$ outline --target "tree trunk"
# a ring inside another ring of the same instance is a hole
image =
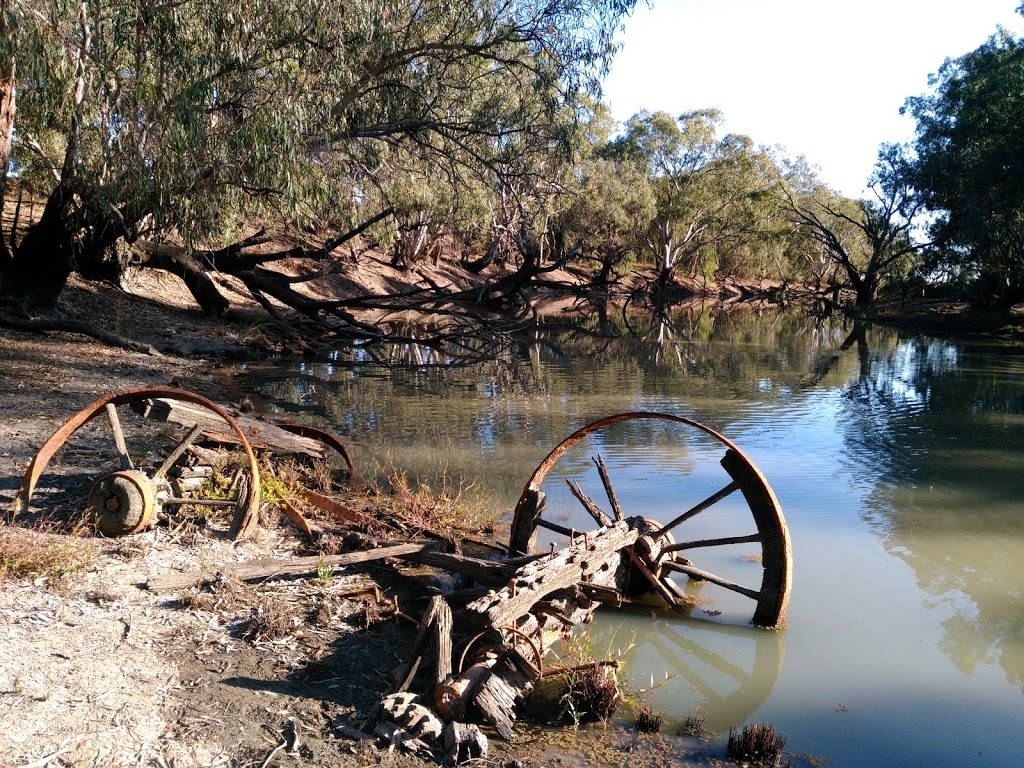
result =
[[[16,108],[16,92],[14,74],[14,65],[12,61],[9,74],[4,70],[0,70],[0,206],[2,206],[6,190],[6,182],[10,159],[10,154]]]
[[[70,275],[74,244],[65,219],[65,197],[63,189],[59,187],[51,193],[40,219],[27,231],[11,261],[3,285],[4,293],[32,307],[47,310],[53,308]]]

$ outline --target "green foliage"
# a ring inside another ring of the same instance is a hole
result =
[[[683,267],[692,275],[712,279],[722,267],[733,273],[761,271],[758,241],[770,238],[777,209],[770,194],[780,173],[772,157],[744,136],[732,135],[717,138],[723,117],[717,110],[698,110],[673,118],[666,113],[641,111],[628,120],[623,135],[610,144],[605,154],[621,163],[630,163],[647,174],[654,200],[654,214],[642,229],[642,242],[659,270],[662,283],[671,279],[678,268]]]
[[[578,119],[575,106],[582,95],[595,92],[615,50],[613,32],[636,0],[495,0],[399,2],[395,0],[256,0],[242,8],[221,0],[155,4],[138,0],[10,0],[4,3],[0,60],[16,67],[18,91],[14,156],[26,179],[58,184],[82,201],[74,227],[110,218],[128,234],[179,232],[188,243],[226,237],[234,214],[275,215],[300,224],[347,224],[364,220],[394,202],[401,227],[457,221],[469,209],[476,183],[498,184],[502,173],[528,166],[527,156],[568,151]]]
[[[781,188],[792,222],[807,242],[806,261],[819,285],[831,267],[846,277],[846,284],[856,292],[856,307],[868,307],[886,284],[903,283],[920,261],[920,253],[927,245],[916,238],[917,219],[923,202],[913,187],[911,165],[902,146],[883,144],[875,170],[870,180],[874,198],[856,201],[840,196],[821,184],[794,190],[784,183]]]
[[[932,254],[931,270],[973,286],[978,300],[1007,304],[1024,299],[1024,41],[1001,30],[980,47],[960,58],[946,61],[933,78],[931,93],[908,99],[904,109],[917,120],[915,148],[917,154],[914,181],[928,208],[937,214],[930,231],[942,250]]]

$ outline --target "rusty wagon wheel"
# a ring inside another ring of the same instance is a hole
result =
[[[230,534],[232,538],[248,535],[256,524],[260,489],[258,466],[253,450],[244,433],[228,413],[215,403],[194,393],[170,388],[145,388],[108,395],[95,401],[74,415],[49,438],[30,463],[13,504],[13,514],[27,510],[40,477],[57,451],[63,447],[71,436],[95,418],[105,414],[109,426],[111,446],[118,469],[103,474],[94,481],[88,500],[99,530],[111,535],[121,535],[140,531],[151,525],[162,508],[187,505],[232,508],[234,512]],[[244,460],[231,498],[206,498],[202,496],[178,496],[168,477],[168,472],[200,435],[203,430],[198,423],[176,444],[158,466],[148,469],[138,468],[130,453],[118,408],[127,405],[134,411],[141,411],[145,403],[157,398],[190,403],[212,412],[226,423],[242,448]]]
[[[510,554],[523,555],[535,552],[538,533],[541,528],[570,538],[583,533],[542,517],[547,497],[540,489],[545,476],[567,452],[586,437],[622,422],[640,420],[672,421],[698,430],[726,449],[719,462],[726,475],[723,487],[661,524],[641,510],[631,510],[644,533],[629,553],[635,570],[631,581],[642,580],[646,589],[652,588],[673,608],[684,595],[670,577],[671,572],[684,575],[692,582],[713,584],[754,601],[753,623],[766,628],[782,625],[791,590],[792,558],[788,529],[779,502],[760,470],[736,445],[711,428],[690,419],[666,413],[639,411],[608,416],[579,429],[556,446],[533,472],[515,508],[510,537]],[[744,557],[747,562],[760,562],[762,572],[760,585],[744,585],[698,566],[694,561],[710,548],[729,547],[738,545],[761,549]],[[708,511],[738,491],[743,497],[745,514],[752,518],[749,530],[736,531],[738,535],[686,538],[686,532],[698,515],[715,515]],[[566,480],[572,493],[599,527],[628,518],[614,490],[605,462],[600,456],[594,458],[612,514],[605,513],[571,478]]]

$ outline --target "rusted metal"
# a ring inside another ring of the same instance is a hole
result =
[[[342,441],[332,434],[318,428],[306,425],[286,423],[275,423],[280,428],[294,434],[321,442],[333,449],[342,457],[351,475],[355,476],[354,467],[350,455]]]
[[[137,470],[122,470],[107,474],[96,481],[90,492],[88,505],[92,510],[97,527],[106,534],[117,536],[138,532],[148,527],[154,520],[156,509],[153,485],[145,474]]]
[[[47,440],[31,462],[24,476],[12,506],[12,515],[27,509],[39,479],[54,455],[77,430],[101,414],[108,413],[108,406],[115,407],[151,398],[164,398],[191,403],[208,409],[224,420],[237,438],[249,464],[250,479],[237,504],[230,532],[232,539],[249,535],[257,523],[260,492],[258,464],[252,448],[244,433],[230,415],[213,401],[191,392],[169,388],[142,388],[108,395],[93,402],[71,417]],[[122,449],[118,446],[119,455]]]
[[[679,423],[699,430],[722,444],[727,449],[720,463],[732,480],[722,490],[683,513],[663,527],[655,522],[654,531],[644,537],[653,556],[634,563],[638,570],[671,605],[676,601],[665,596],[664,585],[658,577],[664,564],[675,558],[675,552],[683,548],[672,547],[671,530],[701,513],[737,490],[743,495],[757,529],[757,534],[711,539],[695,543],[713,546],[742,542],[759,543],[761,547],[762,582],[759,589],[742,588],[728,581],[726,587],[756,600],[753,623],[765,627],[777,627],[783,623],[791,589],[792,569],[792,553],[788,528],[778,500],[760,470],[734,443],[710,427],[682,416],[650,411],[634,411],[609,416],[582,427],[558,444],[539,464],[527,482],[516,506],[511,527],[510,554],[530,554],[536,546],[537,529],[541,527],[558,531],[566,529],[541,518],[545,499],[540,486],[551,468],[572,448],[589,435],[621,422],[636,420],[658,420]],[[598,462],[599,472],[617,519],[623,513],[602,462]],[[593,517],[601,522],[603,514],[589,498],[575,488],[574,493]],[[684,561],[675,571],[685,573],[692,579],[705,572]],[[718,584],[728,580],[715,577]]]

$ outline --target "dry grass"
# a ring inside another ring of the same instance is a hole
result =
[[[460,538],[468,533],[489,533],[494,531],[494,513],[485,510],[483,502],[470,500],[477,488],[463,481],[453,482],[444,468],[440,473],[439,486],[435,488],[420,478],[411,478],[405,470],[396,467],[390,459],[380,469],[387,490],[377,489],[374,501],[377,506],[388,509],[406,526],[416,531],[428,530],[445,537]]]
[[[93,562],[96,553],[78,533],[65,534],[52,533],[47,526],[32,528],[23,528],[0,524],[0,582],[9,578],[29,579],[40,576],[59,577],[83,569]]]
[[[243,637],[252,642],[270,641],[282,639],[293,634],[294,629],[291,612],[271,597],[264,596],[252,610],[249,617],[244,621],[241,629]]]

